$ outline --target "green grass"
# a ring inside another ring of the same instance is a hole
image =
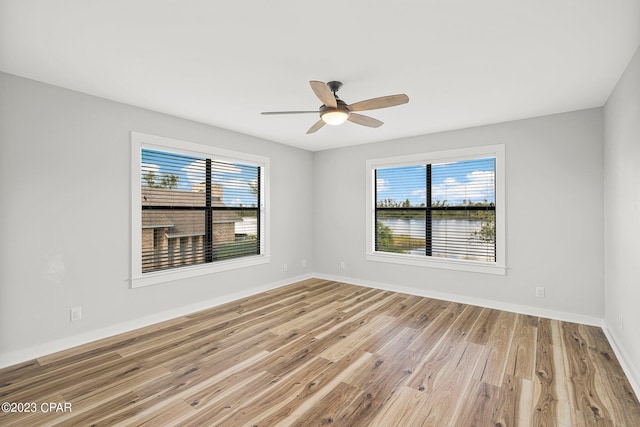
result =
[[[254,255],[258,255],[257,238],[250,236],[248,238],[229,243],[219,244],[214,247],[214,259],[220,260],[236,258]]]
[[[406,253],[413,250],[424,249],[426,244],[426,240],[422,238],[417,238],[406,235],[392,235],[391,237],[383,242],[379,242],[377,251],[397,253]]]

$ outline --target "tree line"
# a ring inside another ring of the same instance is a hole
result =
[[[462,199],[461,203],[451,205],[448,199],[441,200],[437,199],[431,202],[431,207],[455,207],[459,206],[466,207],[485,207],[494,206],[487,199],[475,202],[470,199]],[[377,202],[377,207],[382,208],[401,208],[426,207],[426,203],[422,202],[418,204],[412,204],[408,198],[403,201],[397,201],[391,198],[386,198]]]
[[[176,174],[164,173],[159,177],[154,171],[149,171],[142,176],[146,186],[150,188],[162,188],[171,190],[178,187],[179,178]]]

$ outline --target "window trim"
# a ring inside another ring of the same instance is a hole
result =
[[[472,147],[366,160],[366,242],[365,257],[367,261],[382,262],[423,267],[502,275],[506,275],[506,238],[505,231],[506,227],[505,212],[505,144],[500,144]],[[418,164],[429,164],[440,162],[478,159],[484,157],[495,157],[495,178],[496,182],[495,197],[496,232],[496,262],[490,262],[467,260],[458,260],[443,258],[404,254],[395,254],[387,252],[379,252],[375,250],[375,229],[374,225],[375,211],[375,169],[389,167],[408,166]]]
[[[132,262],[130,283],[131,288],[147,286],[177,280],[268,263],[270,262],[270,231],[269,158],[230,150],[132,131],[131,138],[131,255]],[[259,215],[263,217],[263,221],[261,225],[260,255],[251,256],[195,265],[191,265],[164,270],[142,273],[142,213],[140,183],[142,178],[141,161],[141,152],[143,148],[153,149],[187,155],[204,156],[217,160],[242,162],[261,167],[261,189]]]

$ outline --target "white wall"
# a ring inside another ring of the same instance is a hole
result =
[[[328,277],[342,277],[356,282],[381,285],[425,295],[440,295],[461,301],[480,302],[487,305],[527,312],[540,313],[591,323],[600,323],[604,314],[603,293],[603,146],[602,109],[593,109],[531,119],[320,152],[315,155],[315,252],[316,271]],[[457,148],[502,143],[506,146],[506,242],[507,276],[500,276],[365,261],[365,163],[367,159]],[[546,298],[535,298],[535,286],[545,286]],[[346,268],[340,269],[342,259]]]
[[[286,283],[313,270],[312,231],[309,226],[312,204],[313,154],[309,152],[5,74],[0,74],[0,315],[0,366],[38,355],[118,330],[117,324],[125,328],[161,318],[163,313],[178,313],[180,307],[192,308],[209,301],[217,301],[262,287]],[[271,164],[271,264],[143,288],[130,289],[130,135],[131,130],[270,157]],[[83,320],[72,323],[68,320],[71,306],[82,306]],[[302,258],[308,261],[307,269],[302,269]],[[288,272],[283,272],[283,263],[289,264]]]
[[[640,212],[640,48],[636,53],[605,106],[604,113],[605,147],[604,151],[605,229],[605,318],[611,336],[623,354],[628,366],[627,373],[631,373],[636,383],[636,392],[640,394]],[[623,316],[623,324],[621,329],[620,320]]]

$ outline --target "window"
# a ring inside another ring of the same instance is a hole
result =
[[[132,242],[133,262],[132,286],[139,286],[267,262],[266,227],[267,168],[268,160],[260,157],[132,132],[134,172],[132,176],[133,234]]]
[[[367,161],[367,172],[369,181],[367,221],[367,259],[371,260],[500,274],[504,274],[504,145],[488,146]]]

